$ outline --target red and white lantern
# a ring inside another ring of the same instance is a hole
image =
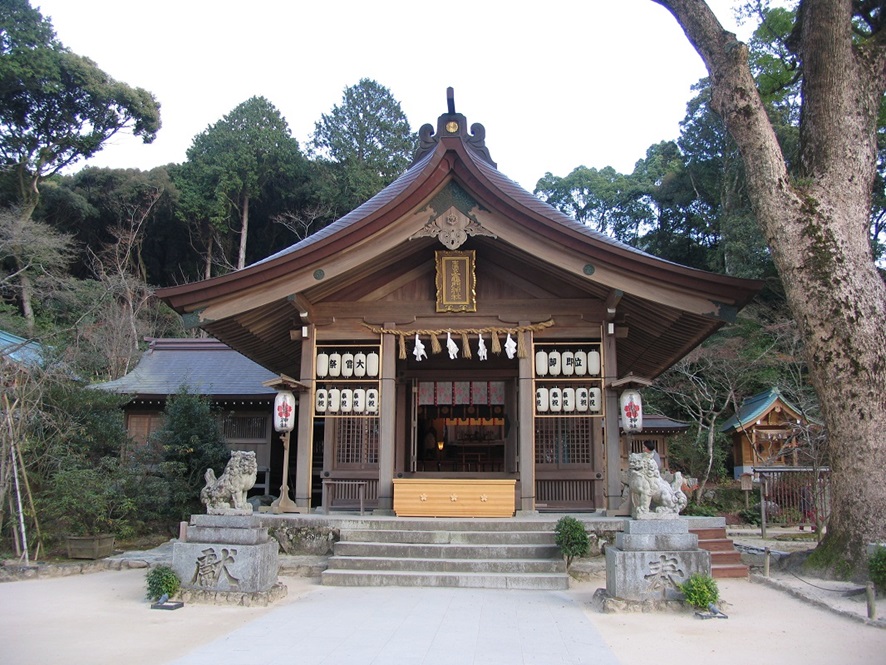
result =
[[[643,424],[642,399],[639,392],[635,390],[626,390],[621,394],[620,401],[620,411],[622,423],[622,428],[625,432],[630,433],[642,432]]]
[[[291,392],[285,391],[281,391],[277,393],[274,405],[274,426],[276,431],[281,432],[291,432],[295,426],[295,397]]]

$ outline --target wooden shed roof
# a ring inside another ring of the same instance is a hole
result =
[[[586,227],[543,202],[498,171],[485,145],[485,128],[475,123],[468,132],[466,118],[451,110],[439,117],[436,129],[427,124],[420,130],[421,146],[411,167],[396,181],[356,209],[306,239],[241,270],[204,281],[159,290],[158,295],[189,320],[273,372],[299,376],[300,340],[289,332],[319,316],[313,305],[347,289],[368,300],[373,294],[360,293],[360,284],[387,271],[419,271],[416,255],[438,242],[432,238],[414,237],[425,224],[434,201],[448,186],[466,194],[473,206],[472,213],[493,236],[473,239],[479,245],[493,248],[501,263],[518,267],[525,275],[548,274],[588,301],[618,303],[611,320],[627,328],[627,336],[618,342],[618,373],[654,378],[723,325],[761,289],[763,283],[700,271],[654,257]],[[543,298],[535,306],[545,308]]]

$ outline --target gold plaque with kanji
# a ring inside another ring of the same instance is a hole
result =
[[[436,251],[436,285],[437,293],[436,312],[476,312],[476,297],[475,250],[467,251]]]

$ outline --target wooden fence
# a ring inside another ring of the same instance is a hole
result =
[[[754,472],[760,481],[760,491],[762,526],[762,534],[765,539],[767,525],[811,527],[819,531],[826,525],[830,512],[830,467],[785,467],[755,467]]]

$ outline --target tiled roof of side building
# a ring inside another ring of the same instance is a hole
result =
[[[261,384],[277,376],[219,341],[212,339],[153,339],[136,367],[122,378],[94,386],[100,389],[118,393],[136,395],[168,395],[177,393],[184,387],[188,392],[220,398],[238,396],[271,397],[276,392]]]

